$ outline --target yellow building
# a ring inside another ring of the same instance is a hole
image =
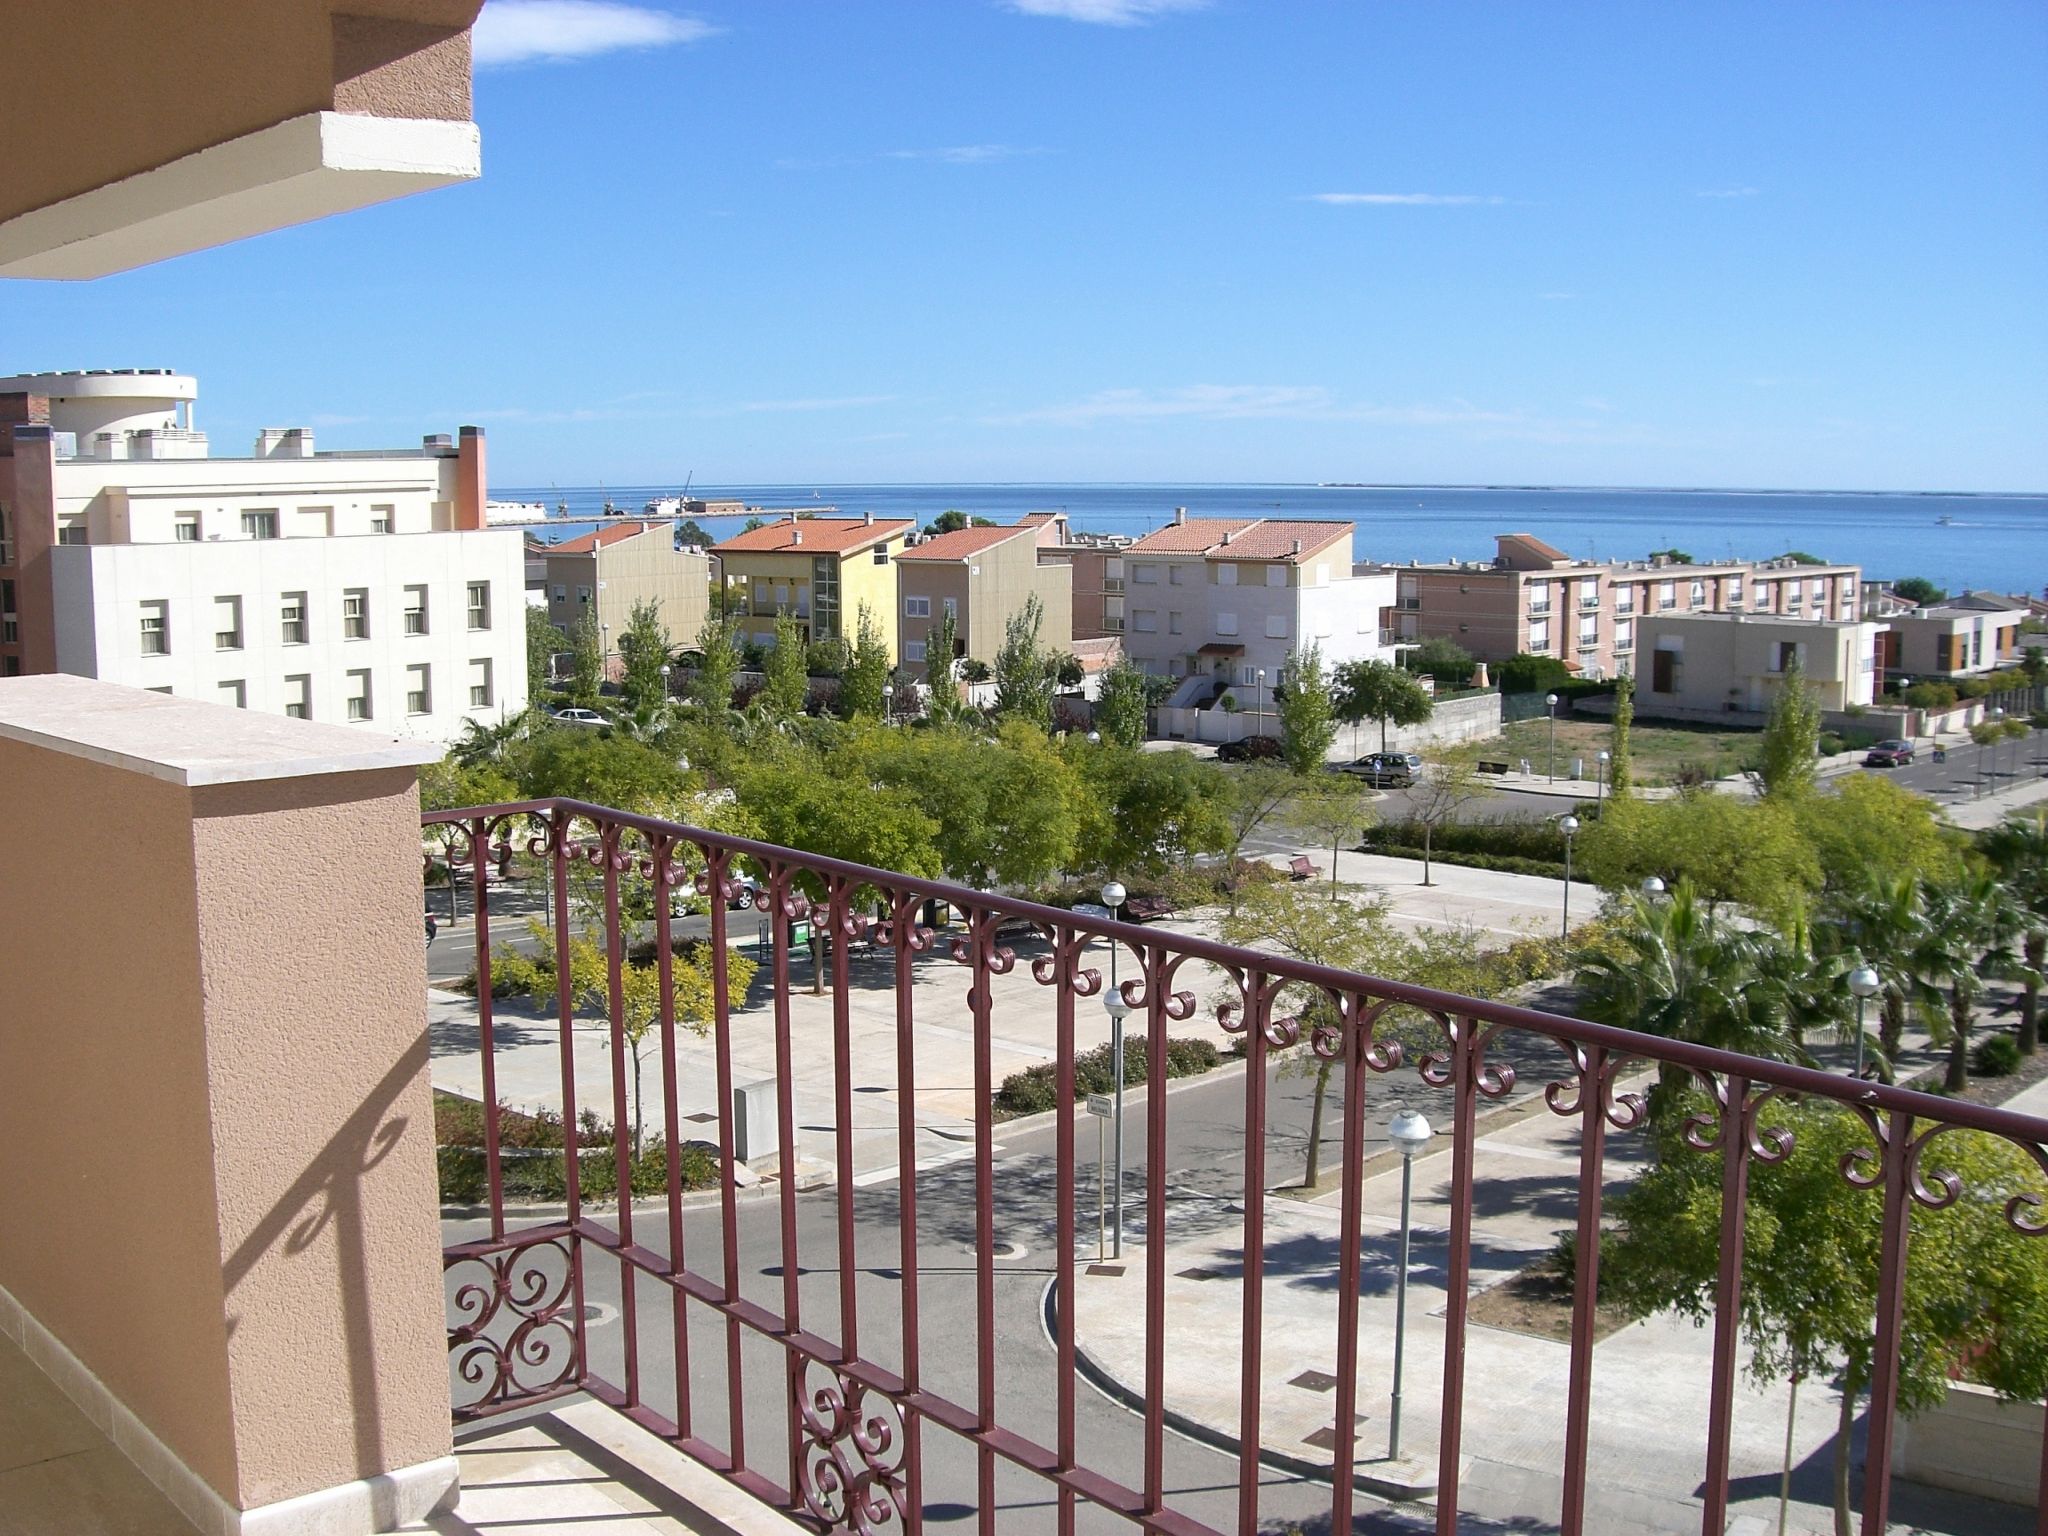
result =
[[[774,641],[776,615],[786,611],[804,620],[812,641],[837,637],[853,643],[862,607],[875,618],[892,661],[899,654],[895,563],[915,525],[910,519],[877,519],[870,513],[863,517],[791,517],[740,534],[714,547],[727,600],[727,612],[738,616],[740,636],[767,645]]]

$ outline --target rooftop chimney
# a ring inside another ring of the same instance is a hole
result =
[[[1226,546],[1232,542],[1233,536],[1233,530],[1226,529],[1222,536],[1222,544]]]
[[[1187,508],[1184,506],[1176,506],[1174,513],[1174,522],[1176,525],[1185,524],[1187,516]]]
[[[1301,539],[1296,538],[1291,541],[1291,553],[1298,557],[1302,552],[1303,547]]]
[[[792,528],[791,541],[792,547],[801,545],[802,539],[800,522],[793,514],[790,519]]]
[[[865,526],[872,526],[875,521],[875,516],[872,511],[868,511],[864,515],[863,521]]]

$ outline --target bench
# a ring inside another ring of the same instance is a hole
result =
[[[1508,762],[1499,760],[1482,760],[1476,763],[1476,772],[1484,774],[1499,775],[1505,775],[1510,772],[1510,766]]]
[[[1177,908],[1170,898],[1163,896],[1135,896],[1129,898],[1123,906],[1123,915],[1130,922],[1142,922],[1166,916],[1174,912]]]
[[[1307,856],[1298,855],[1289,860],[1288,868],[1290,879],[1297,881],[1311,880],[1320,875],[1321,871]]]

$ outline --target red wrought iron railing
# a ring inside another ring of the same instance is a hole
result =
[[[1283,1483],[1287,1518],[1308,1498],[1328,1513],[1287,1527],[1349,1532],[1365,1500],[1356,1477],[1367,1084],[1404,1068],[1402,1046],[1375,1033],[1392,1008],[1433,1021],[1438,1040],[1412,1067],[1447,1112],[1450,1167],[1434,1521],[1443,1536],[1458,1530],[1474,1280],[1475,1158],[1483,1106],[1511,1094],[1517,1073],[1556,1063],[1540,1103],[1578,1126],[1574,1270],[1556,1526],[1576,1534],[1588,1518],[1596,1320],[1610,1132],[1639,1132],[1646,1115],[1630,1074],[1675,1067],[1706,1092],[1686,1141],[1721,1162],[1722,1222],[1697,1520],[1715,1536],[1728,1524],[1749,1167],[1788,1153],[1758,1113],[1773,1098],[1833,1101],[1861,1119],[1870,1143],[1841,1170],[1877,1202],[1882,1228],[1860,1523],[1870,1536],[1887,1531],[1912,1209],[1951,1205],[1962,1191],[1927,1150],[1945,1132],[1978,1132],[2016,1144],[2048,1175],[2048,1121],[1119,923],[561,799],[427,815],[473,887],[482,1099],[499,1104],[498,1060],[514,1030],[530,1045],[534,1022],[493,1002],[491,947],[511,864],[539,859],[556,914],[576,897],[602,939],[609,982],[608,1074],[594,1095],[577,1060],[568,924],[556,924],[558,995],[548,1030],[558,1051],[564,1198],[553,1210],[507,1204],[499,1113],[484,1116],[485,1204],[477,1235],[445,1249],[457,1419],[479,1419],[580,1391],[602,1401],[758,1497],[824,1529],[912,1531],[971,1515],[979,1531],[1137,1527],[1174,1536],[1267,1530]],[[1143,1345],[1133,1408],[1111,1408],[1085,1387],[1072,1297],[1093,1240],[1076,1211],[1095,1191],[1082,1171],[1076,1079],[1077,1004],[1104,991],[1100,945],[1113,946],[1149,1084],[1164,1082],[1169,1027],[1196,1016],[1198,983],[1228,994],[1211,1008],[1243,1045],[1237,1415],[1227,1488],[1169,1471],[1168,1355],[1212,1345],[1168,1313],[1170,1096],[1153,1091],[1142,1114]],[[1298,1047],[1331,1065],[1340,1129],[1333,1440],[1326,1490],[1274,1475],[1261,1440],[1271,1062]],[[647,922],[659,984],[657,1149],[666,1185],[635,1194],[623,994],[633,889],[663,911],[670,890],[708,895],[712,1011],[703,1045],[680,1052],[670,924]],[[1011,1005],[1050,1013],[1057,1089],[1051,1179],[1000,1180],[992,1115],[998,979],[1014,972],[1023,949],[1033,988],[1003,983]],[[966,1157],[943,1169],[920,1157],[918,1052],[923,1027],[970,1037],[974,1114]],[[744,1187],[734,1161],[735,1045],[772,1042],[777,1166],[800,1170],[803,1146],[830,1137],[821,1175]],[[1051,1305],[1043,1313],[998,1287],[999,1232],[1049,1205]],[[744,1007],[728,1002],[729,895],[745,875],[767,919],[760,977]],[[797,1038],[792,973],[808,975],[790,923],[803,918],[827,936],[829,1036]],[[894,1171],[856,1177],[857,1092],[894,1095]],[[963,919],[947,941],[964,987],[941,1019],[915,984],[947,955],[920,916],[943,902]],[[688,1194],[680,1168],[706,1087],[718,1112],[716,1189]],[[829,1126],[799,1128],[797,1054],[832,1061]],[[2048,1232],[2039,1189],[1999,1190],[2005,1220],[2022,1235]],[[1325,1000],[1308,1035],[1277,1004],[1290,986]],[[601,1105],[611,1145],[578,1145],[578,1112]],[[1009,1326],[1018,1308],[1034,1314],[1022,1346]],[[872,1003],[885,997],[890,1027],[872,1027]]]

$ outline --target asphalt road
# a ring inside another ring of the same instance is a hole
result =
[[[1962,803],[1981,795],[2048,774],[2048,739],[2037,733],[2027,738],[1984,748],[1973,744],[1948,748],[1945,762],[1935,762],[1930,751],[1920,747],[1912,764],[1895,768],[1864,768],[1856,771],[1892,778],[1894,782],[1946,804]]]
[[[1056,1127],[1006,1134],[998,1125],[992,1206],[994,1374],[998,1424],[1050,1446],[1057,1436],[1057,1357],[1045,1331],[1044,1296],[1054,1272]],[[924,1386],[972,1409],[977,1402],[977,1206],[971,1160],[916,1175],[917,1322]],[[1166,1175],[1173,1227],[1242,1221],[1244,1072],[1225,1071],[1168,1093]],[[861,1356],[895,1370],[902,1366],[902,1188],[895,1182],[852,1190],[858,1340]],[[739,1327],[735,1345],[742,1364],[739,1409],[748,1462],[787,1480],[789,1396],[783,1350],[774,1341]],[[796,1197],[798,1299],[804,1326],[844,1339],[836,1191],[827,1189]],[[1236,1527],[1236,1457],[1168,1431],[1164,1443],[1164,1475],[1171,1505],[1222,1530]],[[684,1330],[692,1427],[718,1445],[730,1445],[729,1345],[723,1320],[708,1306],[693,1305]],[[932,1528],[971,1530],[981,1499],[976,1451],[962,1438],[927,1422],[922,1438],[923,1502]],[[1142,1488],[1142,1420],[1083,1381],[1075,1384],[1077,1440],[1084,1465]],[[643,1276],[634,1287],[641,1397],[674,1418],[678,1361],[673,1292]],[[783,1253],[778,1200],[753,1196],[737,1203],[737,1268],[741,1295],[778,1309],[784,1305]],[[1267,1183],[1299,1176],[1314,1086],[1311,1074],[1275,1065],[1270,1075]],[[618,1265],[587,1249],[591,1362],[608,1380],[626,1381]],[[1057,1496],[1040,1479],[998,1460],[993,1469],[996,1530],[1053,1530]],[[1328,1520],[1328,1486],[1261,1469],[1263,1517]],[[1096,1129],[1082,1114],[1076,1126],[1076,1223],[1083,1263],[1095,1259]],[[1127,1109],[1126,1231],[1143,1241],[1147,1102],[1136,1097]],[[690,1270],[717,1281],[724,1265],[719,1211],[696,1205],[682,1219],[683,1250]],[[660,1202],[646,1202],[635,1215],[635,1241],[667,1253],[667,1217]],[[1367,1147],[1385,1144],[1384,1125],[1398,1101],[1384,1090],[1371,1093]],[[1083,1508],[1077,1531],[1125,1532],[1131,1527],[1119,1517]],[[1325,1168],[1337,1165],[1339,1120],[1334,1087],[1326,1121]],[[1383,1512],[1359,1524],[1360,1531],[1409,1532],[1412,1518]],[[483,1234],[482,1222],[443,1223],[450,1243]],[[824,1367],[811,1367],[810,1386],[830,1379]],[[1360,1495],[1360,1512],[1375,1511],[1375,1500]]]

